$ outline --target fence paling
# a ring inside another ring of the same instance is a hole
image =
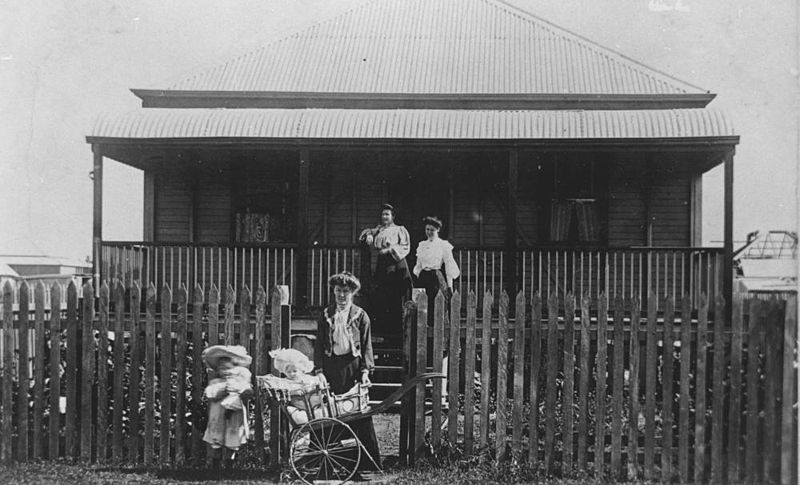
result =
[[[464,354],[464,379],[465,387],[464,410],[464,447],[466,452],[471,452],[473,447],[474,433],[474,416],[475,418],[474,405],[475,381],[474,376],[476,351],[475,353],[476,313],[477,308],[476,294],[471,291],[467,294],[467,313],[466,330]]]
[[[612,381],[612,420],[611,435],[612,439],[611,448],[611,477],[615,478],[621,475],[622,427],[623,395],[623,387],[624,375],[623,371],[624,355],[624,335],[623,331],[624,319],[623,300],[619,295],[614,301],[614,311]]]
[[[140,368],[142,361],[143,338],[140,315],[141,301],[141,289],[137,282],[133,282],[130,293],[130,314],[131,318],[130,341],[130,355],[129,390],[130,394],[129,405],[129,413],[130,419],[129,424],[128,455],[128,461],[135,464],[139,462],[140,438],[140,415],[139,410],[141,373]]]
[[[445,295],[440,291],[436,297],[434,308],[433,347],[433,372],[443,373],[445,306]],[[441,445],[442,391],[442,382],[438,379],[434,379],[432,397],[431,428],[431,442],[434,447]]]
[[[92,402],[91,398],[95,369],[94,321],[95,317],[94,302],[94,290],[88,282],[83,288],[84,295],[82,309],[81,336],[81,347],[80,351],[82,364],[80,382],[80,456],[83,461],[92,461],[92,440],[94,424],[92,418]]]
[[[125,294],[124,287],[118,282],[114,287],[114,312],[116,317],[114,321],[113,364],[113,415],[112,424],[113,428],[112,439],[112,459],[116,464],[122,461],[124,439],[123,420],[124,407],[125,349],[125,334],[124,330],[125,308]],[[133,330],[131,330],[131,340],[133,334]],[[129,390],[132,387],[128,383]]]
[[[595,400],[594,464],[595,475],[599,477],[604,476],[605,425],[606,389],[607,361],[607,340],[606,333],[608,316],[606,299],[602,293],[598,303],[597,324],[597,348],[595,368]]]
[[[44,358],[46,349],[45,344],[44,318],[45,300],[45,286],[40,280],[36,285],[34,292],[35,308],[34,344],[33,351],[34,357],[33,368],[34,372],[33,379],[33,435],[32,458],[37,459],[42,458],[44,449],[44,416],[45,402],[44,393],[45,365]]]
[[[507,410],[507,403],[505,398],[507,393],[507,370],[508,348],[508,337],[507,333],[508,323],[508,295],[503,291],[500,296],[498,313],[499,315],[498,340],[497,381],[497,391],[500,396],[496,401],[496,460],[503,461],[506,456]],[[468,380],[472,376],[465,376]]]
[[[515,461],[520,461],[523,449],[522,444],[522,424],[524,396],[524,366],[525,360],[524,356],[525,338],[525,312],[526,308],[524,296],[521,292],[516,295],[515,313],[517,325],[515,326],[513,359],[514,365],[513,390],[512,429],[512,455]],[[567,377],[571,379],[570,373],[567,373]],[[571,425],[569,428],[571,438]],[[568,409],[571,411],[571,404]]]
[[[536,292],[533,297],[531,308],[531,355],[530,388],[529,435],[529,462],[532,467],[536,467],[538,463],[539,435],[538,429],[539,419],[539,392],[539,385],[541,354],[541,313],[542,303],[540,293]],[[488,413],[488,405],[489,397],[487,392],[486,401],[486,411],[481,411]]]
[[[2,417],[2,436],[0,436],[0,458],[5,465],[13,460],[12,452],[13,427],[12,422],[13,411],[12,390],[14,377],[13,372],[13,303],[14,297],[11,283],[7,282],[3,288],[3,368]]]
[[[558,295],[554,291],[548,297],[548,319],[546,356],[547,354],[545,406],[545,423],[550,423],[545,426],[545,441],[544,466],[547,473],[552,472],[555,449],[555,412],[557,392],[557,373],[560,359],[558,357]]]
[[[482,327],[481,342],[481,369],[480,380],[481,384],[480,411],[479,443],[480,447],[486,446],[489,441],[489,431],[490,427],[489,418],[490,387],[491,377],[492,348],[491,343],[491,319],[493,300],[493,295],[489,292],[483,293],[482,318],[481,323]],[[450,397],[455,402],[457,402],[457,395]],[[452,365],[458,368],[458,359]],[[460,309],[460,294],[459,297],[459,304],[456,308]],[[456,334],[458,325],[454,325]],[[458,389],[456,386],[455,388],[456,394]],[[477,299],[479,294],[475,294]]]
[[[698,327],[697,356],[695,386],[695,402],[694,467],[694,477],[696,482],[702,482],[705,476],[706,418],[706,387],[707,357],[708,301],[704,294],[700,300],[700,307],[698,311]]]
[[[792,299],[787,302],[785,310],[783,339],[782,386],[781,429],[781,457],[780,472],[781,482],[785,484],[796,483],[798,478],[796,472],[797,468],[793,464],[797,454],[793,445],[797,432],[795,428],[797,415],[794,404],[797,400],[797,381],[794,375],[795,358],[794,357],[795,345],[797,341],[797,299]]]
[[[192,325],[191,329],[192,337],[192,357],[193,365],[191,382],[192,386],[191,394],[193,402],[200,402],[202,398],[202,394],[204,379],[204,367],[201,359],[201,355],[203,344],[203,338],[200,324],[203,317],[203,290],[199,283],[195,285],[192,298]],[[192,419],[191,448],[191,455],[195,463],[202,463],[205,447],[202,440],[202,432],[198,419]],[[266,373],[262,368],[256,367],[262,374]]]
[[[77,287],[73,282],[67,288],[67,319],[66,323],[67,333],[67,361],[64,371],[66,375],[66,402],[65,431],[66,457],[79,457],[77,429],[78,421],[78,384],[78,360],[79,314]]]
[[[183,286],[177,290],[177,297],[178,309],[176,323],[176,372],[177,380],[176,385],[175,408],[175,462],[176,466],[180,466],[184,465],[185,459],[185,412],[186,380],[184,377],[186,373],[185,357],[187,349],[188,292],[185,286]]]
[[[662,410],[663,417],[662,425],[661,463],[662,479],[672,480],[673,470],[672,466],[674,406],[674,395],[675,397],[673,374],[674,348],[674,299],[671,295],[665,302],[663,351]]]
[[[49,384],[50,384],[48,430],[49,434],[48,459],[57,459],[60,455],[60,438],[59,434],[61,427],[60,396],[60,392],[52,392],[61,389],[61,338],[62,328],[60,311],[51,311],[49,331],[50,355]],[[61,308],[61,286],[54,284],[51,290],[51,308]]]
[[[630,353],[629,399],[630,403],[628,419],[628,423],[636,423],[629,425],[628,454],[628,476],[635,479],[639,477],[638,451],[639,439],[638,425],[640,410],[640,395],[639,391],[640,373],[640,358],[641,354],[640,339],[640,321],[641,302],[638,297],[634,297],[631,306]]]
[[[417,297],[416,303],[417,309],[416,332],[416,369],[417,373],[424,373],[427,365],[427,323],[428,301],[427,296],[424,292],[420,292]],[[418,384],[415,393],[415,401],[414,414],[415,418],[414,429],[414,435],[413,457],[420,456],[425,446],[424,440],[425,432],[425,382]]]
[[[645,333],[645,405],[644,458],[644,480],[654,479],[655,471],[655,404],[657,377],[657,354],[656,341],[657,303],[656,299],[648,298],[648,307],[647,323]]]
[[[17,366],[18,388],[18,398],[16,412],[18,417],[16,455],[18,461],[27,461],[28,457],[28,412],[30,380],[28,363],[29,350],[28,346],[30,330],[29,311],[29,289],[27,283],[23,282],[20,288],[19,305],[19,311],[20,315],[17,340],[18,344],[18,362]]]
[[[100,298],[98,303],[99,315],[97,366],[97,383],[96,424],[96,447],[97,461],[103,464],[106,460],[108,448],[107,442],[108,432],[107,413],[108,407],[108,342],[109,303],[110,297],[110,290],[107,282],[103,282],[100,289]]]
[[[724,400],[725,370],[724,366],[727,334],[720,331],[719,318],[725,310],[725,300],[719,295],[715,301],[715,317],[713,337],[713,366],[712,383],[713,389],[712,393],[713,399],[712,409],[715,411],[724,409]],[[712,416],[711,437],[711,482],[718,483],[724,482],[723,465],[723,412],[714,412]]]
[[[727,449],[728,475],[729,482],[738,482],[741,477],[741,435],[740,431],[742,412],[742,377],[741,373],[742,361],[743,303],[741,293],[735,290],[732,313],[730,367],[730,403],[728,419],[728,445]]]
[[[578,467],[584,469],[587,464],[587,452],[588,420],[588,398],[589,388],[590,348],[589,325],[590,320],[589,309],[589,296],[583,295],[580,300],[580,339],[578,397],[578,439],[577,457]]]

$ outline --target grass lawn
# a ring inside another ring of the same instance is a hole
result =
[[[0,467],[0,483],[17,484],[201,484],[221,483],[239,485],[261,483],[293,483],[293,477],[286,476],[282,477],[278,473],[261,470],[239,470],[215,472],[187,469],[178,470],[166,469],[123,468],[94,465],[89,466],[64,462],[33,462]],[[476,470],[462,464],[453,464],[446,466],[434,466],[427,463],[415,468],[387,470],[383,476],[376,478],[375,483],[407,484],[409,485],[434,484],[450,485],[461,484],[506,483],[529,483],[533,480],[514,479],[507,477],[498,480],[489,478],[490,470]],[[592,480],[543,480],[536,483],[574,485],[596,483]]]
[[[243,450],[234,470],[215,471],[204,468],[167,469],[102,465],[85,465],[67,461],[47,462],[33,462],[0,467],[0,484],[130,484],[171,484],[214,483],[237,484],[272,483],[293,483],[294,476],[287,472],[281,473],[266,469],[253,455],[253,450]],[[480,456],[436,463],[423,460],[418,466],[411,468],[394,465],[398,451],[399,435],[399,416],[395,414],[384,414],[375,416],[374,422],[381,450],[384,455],[385,474],[374,476],[376,483],[394,483],[411,485],[434,484],[450,485],[461,484],[507,483],[581,484],[600,483],[592,479],[572,480],[544,479],[530,475],[524,469],[510,465],[499,467],[492,461]]]

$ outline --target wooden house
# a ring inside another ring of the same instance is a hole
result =
[[[336,270],[351,269],[369,280],[369,254],[356,244],[360,229],[378,224],[381,203],[392,202],[416,243],[425,236],[420,218],[433,213],[444,220],[443,236],[454,243],[463,274],[457,285],[479,291],[572,292],[613,297],[650,293],[698,296],[702,292],[731,294],[733,154],[739,139],[725,114],[707,107],[716,95],[649,67],[498,0],[371,0],[342,14],[210,68],[202,68],[169,85],[131,91],[143,101],[139,110],[102,116],[87,137],[94,153],[95,213],[95,277],[223,287],[290,285],[292,302],[299,313],[327,301],[326,278]],[[102,169],[109,159],[144,171],[144,235],[141,241],[106,241],[102,234]],[[725,247],[708,249],[701,244],[701,180],[705,171],[724,163]]]

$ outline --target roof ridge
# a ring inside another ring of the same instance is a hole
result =
[[[661,70],[645,64],[621,52],[603,45],[591,39],[560,26],[537,15],[507,2],[506,0],[478,0],[491,4],[498,8],[504,9],[509,12],[545,24],[553,30],[560,31],[574,37],[595,47],[602,51],[607,51],[619,56],[628,61],[643,68],[657,73],[670,79],[710,94],[710,91],[694,84],[683,80]]]
[[[601,95],[625,94],[660,95],[713,95],[711,91],[650,66],[503,0],[470,0],[468,10],[475,10],[519,26],[534,35],[547,38],[541,49],[553,51],[544,55],[547,61],[556,64],[534,76],[529,67],[509,68],[489,79],[481,68],[474,68],[460,77],[452,73],[446,75],[439,85],[424,84],[429,80],[420,80],[420,68],[426,76],[432,72],[429,64],[433,58],[423,58],[415,68],[410,62],[400,63],[394,68],[374,64],[380,70],[373,72],[335,62],[339,58],[323,60],[318,68],[308,63],[315,58],[313,47],[322,48],[318,37],[330,37],[332,45],[354,42],[349,36],[337,36],[337,25],[356,27],[355,36],[365,46],[372,30],[359,23],[368,17],[398,21],[395,0],[353,0],[346,8],[320,16],[318,20],[284,31],[245,49],[219,56],[216,60],[186,70],[153,87],[162,92],[237,92],[392,93],[440,93],[469,94],[461,89],[473,89],[488,81],[491,86],[480,88],[474,93],[494,93],[531,94],[521,88],[531,87],[544,94]],[[448,12],[463,10],[462,0],[442,0],[435,5]],[[574,67],[573,54],[587,57],[590,67]],[[324,76],[315,82],[307,82],[311,73]],[[395,55],[403,48],[388,47]],[[486,57],[487,53],[476,50],[474,54]],[[379,80],[370,78],[372,74],[384,76]],[[270,60],[279,62],[268,70]],[[460,48],[470,43],[458,40]],[[517,54],[498,50],[502,54],[512,56]],[[342,51],[331,49],[344,59]],[[282,78],[273,73],[286,71]],[[455,59],[452,66],[458,65],[460,57]],[[496,49],[506,49],[510,47],[501,45]],[[394,82],[388,81],[393,75],[397,78]],[[393,38],[386,45],[398,41]]]

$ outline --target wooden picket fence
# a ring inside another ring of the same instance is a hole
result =
[[[447,442],[468,454],[489,450],[499,461],[514,460],[549,474],[565,476],[584,471],[606,480],[622,479],[797,483],[797,473],[796,297],[784,301],[734,298],[731,321],[725,320],[725,301],[702,298],[695,309],[685,297],[678,309],[671,298],[658,302],[652,294],[645,309],[637,299],[607,301],[553,295],[545,301],[536,293],[530,301],[521,292],[510,313],[508,296],[485,294],[479,308],[476,293],[454,294],[447,309],[441,294],[431,310],[424,292],[407,309],[404,344],[407,376],[425,368],[448,373],[446,388],[436,380],[429,397],[422,386],[404,404],[401,451],[412,458],[422,455],[425,445]],[[190,302],[187,290],[102,284],[98,294],[87,284],[80,299],[74,283],[64,294],[56,284],[50,291],[51,305],[44,305],[47,288],[37,284],[32,294],[22,285],[16,301],[10,284],[3,287],[0,405],[0,461],[69,457],[89,461],[162,466],[203,462],[208,458],[202,438],[205,415],[202,393],[207,378],[199,357],[204,347],[218,343],[243,344],[254,357],[254,375],[270,371],[266,349],[289,345],[289,311],[279,290],[239,290],[194,287]],[[261,413],[255,413],[255,439],[267,449]],[[426,398],[431,397],[430,436],[426,443]],[[434,326],[427,327],[427,311],[434,311]],[[278,440],[274,439],[271,457],[279,457]]]
[[[87,461],[155,465],[179,465],[202,462],[208,458],[202,437],[207,410],[202,396],[208,378],[200,357],[207,344],[244,345],[253,357],[253,375],[269,373],[268,347],[289,346],[289,313],[282,293],[277,287],[269,295],[259,287],[254,298],[246,285],[237,294],[230,286],[221,292],[213,285],[207,295],[199,285],[192,290],[193,300],[188,302],[187,289],[163,287],[159,295],[152,284],[143,290],[135,283],[129,286],[102,284],[97,300],[92,285],[84,285],[81,299],[73,282],[63,295],[59,284],[47,289],[41,283],[34,288],[32,303],[24,282],[18,293],[18,311],[14,311],[15,291],[11,284],[4,285],[2,299],[2,358],[0,462],[69,457]],[[261,413],[255,413],[255,440],[263,445],[265,428]],[[45,305],[47,291],[52,304]]]
[[[511,459],[550,475],[570,476],[582,471],[602,480],[630,480],[797,483],[797,360],[796,297],[783,301],[734,298],[732,320],[725,321],[725,302],[721,297],[711,302],[703,295],[695,309],[688,297],[681,298],[682,308],[675,308],[673,297],[657,302],[656,294],[648,297],[648,308],[642,308],[638,298],[608,302],[602,296],[593,302],[569,294],[562,303],[556,293],[543,300],[537,292],[529,302],[521,292],[514,303],[516,320],[509,319],[509,298],[504,292],[495,306],[492,294],[485,293],[483,305],[477,305],[478,294],[453,295],[447,312],[443,295],[439,294],[432,309],[424,292],[406,306],[405,339],[406,370],[409,376],[426,367],[449,375],[445,390],[441,381],[432,384],[429,442],[435,448],[445,441],[466,453],[491,452],[500,461]],[[411,461],[425,452],[425,391],[420,385],[415,396],[404,403],[406,419],[401,433],[401,452]],[[466,298],[466,320],[460,314],[461,298]],[[427,324],[428,311],[434,311],[433,327]]]

